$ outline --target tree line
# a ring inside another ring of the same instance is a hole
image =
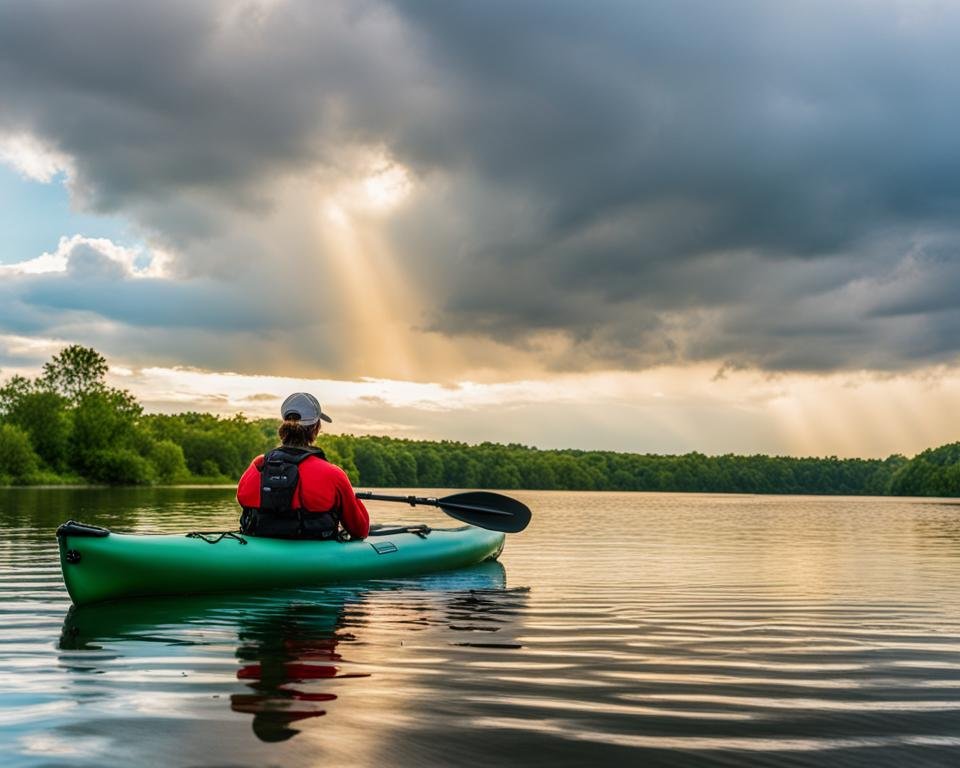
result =
[[[801,458],[759,455],[666,455],[574,450],[541,450],[523,445],[414,440],[363,436],[321,434],[318,442],[332,462],[342,467],[355,485],[371,487],[427,487],[566,490],[722,492],[735,493],[913,495],[960,496],[960,442],[926,451],[909,460],[898,454],[885,459]],[[192,412],[173,415],[147,414],[129,392],[106,385],[107,360],[95,350],[74,344],[53,357],[34,380],[15,375],[0,386],[0,485],[83,483],[126,485],[236,482],[253,457],[276,445],[277,420],[219,416]]]

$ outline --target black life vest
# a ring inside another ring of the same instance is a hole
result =
[[[248,535],[277,538],[332,539],[340,536],[340,511],[338,507],[320,513],[292,508],[299,482],[299,465],[311,455],[326,460],[322,449],[282,446],[267,453],[260,468],[260,508],[244,507],[240,520],[241,532]]]

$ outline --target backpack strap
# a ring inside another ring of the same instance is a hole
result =
[[[267,453],[264,457],[264,465],[266,462],[267,458],[275,454],[279,453],[283,454],[284,458],[291,463],[298,465],[311,456],[315,456],[325,461],[327,460],[324,451],[320,448],[306,448],[290,446],[280,446]]]

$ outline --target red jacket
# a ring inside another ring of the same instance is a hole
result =
[[[362,502],[357,499],[349,479],[341,468],[314,455],[299,464],[299,475],[300,479],[294,495],[294,509],[303,509],[309,512],[326,512],[338,507],[341,514],[341,525],[356,539],[365,538],[369,532],[369,515]],[[238,484],[237,499],[242,507],[260,508],[261,470],[264,458],[261,454],[251,464],[243,474]]]

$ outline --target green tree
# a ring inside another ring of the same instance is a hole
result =
[[[443,481],[443,462],[438,451],[432,448],[422,448],[415,453],[416,473],[420,484],[427,487],[436,487],[442,485]]]
[[[471,457],[465,447],[458,444],[452,444],[458,446],[444,457],[444,484],[448,487],[456,487],[469,488],[476,487],[479,483],[480,466],[478,461]]]
[[[129,392],[107,388],[82,393],[73,411],[73,430],[70,437],[70,461],[72,466],[84,476],[96,481],[111,484],[143,483],[149,480],[149,467],[144,459],[133,450],[137,421],[142,411],[141,407]],[[113,468],[119,472],[115,477],[110,474]],[[134,456],[141,460],[135,462]]]
[[[0,484],[11,482],[27,482],[38,471],[38,458],[32,448],[28,434],[17,426],[9,424],[0,424]]]
[[[417,465],[416,460],[412,453],[392,445],[391,450],[385,453],[390,476],[390,484],[401,487],[417,486],[419,484],[417,474]]]
[[[232,480],[238,479],[253,458],[277,443],[275,427],[270,438],[260,421],[250,421],[241,415],[228,418],[223,418],[208,414],[191,412],[177,415],[148,415],[140,421],[155,440],[168,440],[181,446],[189,472],[203,477]]]
[[[105,385],[105,377],[108,370],[106,359],[94,349],[75,344],[65,348],[43,366],[43,374],[40,381],[44,386],[59,393],[75,404],[83,395],[103,389]]]
[[[93,482],[111,485],[142,485],[151,483],[155,479],[151,466],[147,460],[129,448],[114,447],[88,451],[84,454],[84,476]]]
[[[516,466],[511,463],[502,462],[485,469],[483,476],[485,481],[484,485],[491,488],[506,489],[520,487],[521,481],[521,476]]]
[[[182,448],[171,440],[159,440],[154,443],[148,458],[153,467],[155,478],[162,483],[171,484],[184,481],[190,478]]]
[[[235,447],[229,445],[215,432],[211,430],[203,430],[193,429],[186,430],[182,438],[181,445],[187,465],[194,474],[208,477],[225,476],[229,473],[223,470],[229,466],[237,464],[240,460]]]
[[[388,473],[387,464],[382,451],[374,442],[365,440],[357,443],[354,448],[354,459],[359,475],[358,482],[375,487],[384,487],[392,485],[392,479]]]
[[[67,465],[68,445],[72,424],[68,401],[58,393],[40,387],[25,378],[16,376],[0,389],[0,417],[7,423],[18,426],[28,434],[34,450],[45,465],[56,471],[63,471]]]

